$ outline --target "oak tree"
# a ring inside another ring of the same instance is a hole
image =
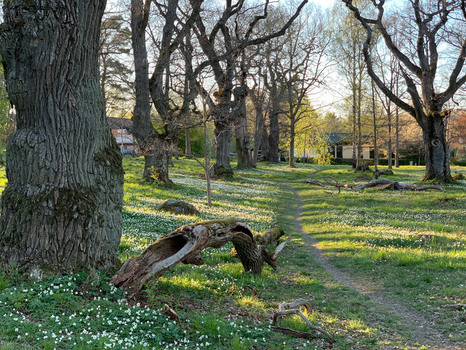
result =
[[[98,55],[100,26],[106,0],[30,1],[12,0],[3,3],[4,20],[0,32],[0,47],[5,73],[8,95],[17,112],[17,131],[8,139],[6,172],[8,183],[2,195],[0,226],[0,262],[6,265],[16,265],[20,270],[32,272],[38,275],[45,271],[55,272],[82,267],[105,269],[114,267],[119,263],[117,252],[121,234],[122,220],[123,173],[120,152],[107,124],[104,104],[99,83]]]

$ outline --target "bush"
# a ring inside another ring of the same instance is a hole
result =
[[[450,163],[457,166],[466,166],[466,160],[459,160],[452,159],[451,158]]]

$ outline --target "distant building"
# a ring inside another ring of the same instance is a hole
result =
[[[136,145],[133,136],[130,132],[132,126],[132,122],[130,119],[122,118],[107,117],[107,121],[118,144],[120,148],[122,154],[127,155],[136,155]]]
[[[331,133],[327,135],[328,151],[334,158],[339,159],[352,159],[353,153],[353,133]],[[362,141],[362,155],[361,159],[371,159],[371,147],[368,141],[368,136],[363,134]],[[302,150],[295,149],[295,157],[308,158],[314,158],[319,157],[318,152],[314,149],[309,149],[303,155]]]
[[[353,153],[353,133],[330,133],[328,136],[329,149],[329,153],[335,158],[340,159],[352,159]],[[367,136],[363,135],[362,146],[362,159],[370,159],[370,146],[367,141]]]

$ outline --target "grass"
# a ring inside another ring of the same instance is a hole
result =
[[[123,292],[108,285],[108,276],[93,272],[84,272],[37,281],[9,272],[0,272],[0,349],[147,349],[315,349],[325,349],[329,344],[317,332],[311,340],[296,339],[270,330],[271,316],[281,302],[305,297],[313,307],[308,319],[335,336],[337,349],[422,349],[426,344],[417,344],[408,330],[401,327],[396,316],[384,314],[372,304],[369,297],[358,293],[332,278],[312,257],[308,246],[295,228],[297,198],[288,185],[303,197],[302,222],[305,230],[318,239],[325,254],[333,264],[357,280],[384,291],[400,303],[414,309],[460,344],[465,344],[465,313],[446,306],[465,303],[466,260],[464,228],[466,224],[466,181],[446,186],[446,192],[398,192],[369,189],[361,193],[354,191],[330,191],[303,183],[308,176],[321,181],[330,176],[342,183],[358,183],[347,167],[306,165],[291,169],[283,165],[262,164],[254,170],[238,170],[233,178],[213,182],[213,207],[207,207],[201,169],[191,160],[178,160],[171,170],[174,185],[168,189],[141,182],[142,159],[124,158],[125,190],[123,216],[124,221],[122,241],[119,252],[121,260],[139,255],[147,246],[161,236],[188,222],[236,216],[257,232],[264,232],[274,220],[283,227],[290,241],[281,255],[277,272],[266,266],[261,276],[244,273],[240,263],[230,256],[231,245],[218,249],[208,248],[203,253],[206,264],[202,266],[180,265],[148,285],[148,298],[144,304],[128,303]],[[154,209],[166,199],[182,199],[196,206],[201,212],[200,216],[178,216],[159,213]],[[418,167],[401,167],[390,179],[417,182],[422,179],[422,169]],[[306,324],[296,316],[281,320],[283,326],[306,331]],[[177,324],[159,312],[166,303],[180,315],[181,323]],[[466,173],[466,168],[456,167],[452,170]]]

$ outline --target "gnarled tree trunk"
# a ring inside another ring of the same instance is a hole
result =
[[[98,58],[99,30],[106,0],[76,1],[4,1],[4,20],[0,48],[5,70],[8,94],[17,111],[17,130],[9,139],[7,150],[7,169],[8,185],[3,193],[0,226],[0,261],[4,264],[18,266],[21,270],[33,272],[37,275],[43,272],[58,272],[70,268],[90,267],[104,270],[118,265],[117,251],[120,240],[122,220],[121,215],[123,188],[123,174],[120,152],[107,124],[104,105],[99,83]]]
[[[269,147],[267,157],[267,161],[276,163],[279,162],[279,114],[278,109],[273,108],[269,112],[269,122],[270,128],[268,141]]]
[[[209,247],[220,247],[231,241],[235,248],[236,254],[239,258],[245,270],[257,274],[261,273],[264,261],[275,269],[279,253],[283,248],[286,242],[279,244],[280,237],[285,233],[277,226],[273,227],[266,233],[262,235],[253,235],[250,229],[245,224],[233,219],[225,219],[202,222],[183,226],[161,238],[149,247],[141,256],[127,260],[121,268],[109,282],[128,291],[135,293],[139,292],[149,280],[157,278],[180,263],[202,265],[204,262],[201,255],[202,250]],[[269,245],[274,245],[276,249],[272,251],[267,249]]]
[[[215,176],[222,177],[234,174],[232,170],[229,157],[232,126],[229,116],[230,112],[230,102],[222,102],[215,106],[214,117],[214,121],[215,151],[216,155],[214,167],[213,167]]]
[[[452,182],[452,180],[449,163],[449,148],[446,139],[446,133],[444,119],[437,113],[430,117],[424,117],[425,121],[423,124],[423,135],[425,150],[425,155],[426,169],[424,181],[437,179],[441,182]]]
[[[135,105],[132,119],[133,123],[132,132],[138,144],[139,153],[144,156],[145,165],[144,163],[143,179],[149,181],[154,181],[161,185],[170,184],[168,169],[168,157],[167,152],[163,146],[165,143],[163,139],[155,129],[151,120],[151,102],[149,78],[149,67],[145,36],[150,7],[150,1],[146,0],[131,0],[131,18],[132,40],[133,55],[135,68]]]

